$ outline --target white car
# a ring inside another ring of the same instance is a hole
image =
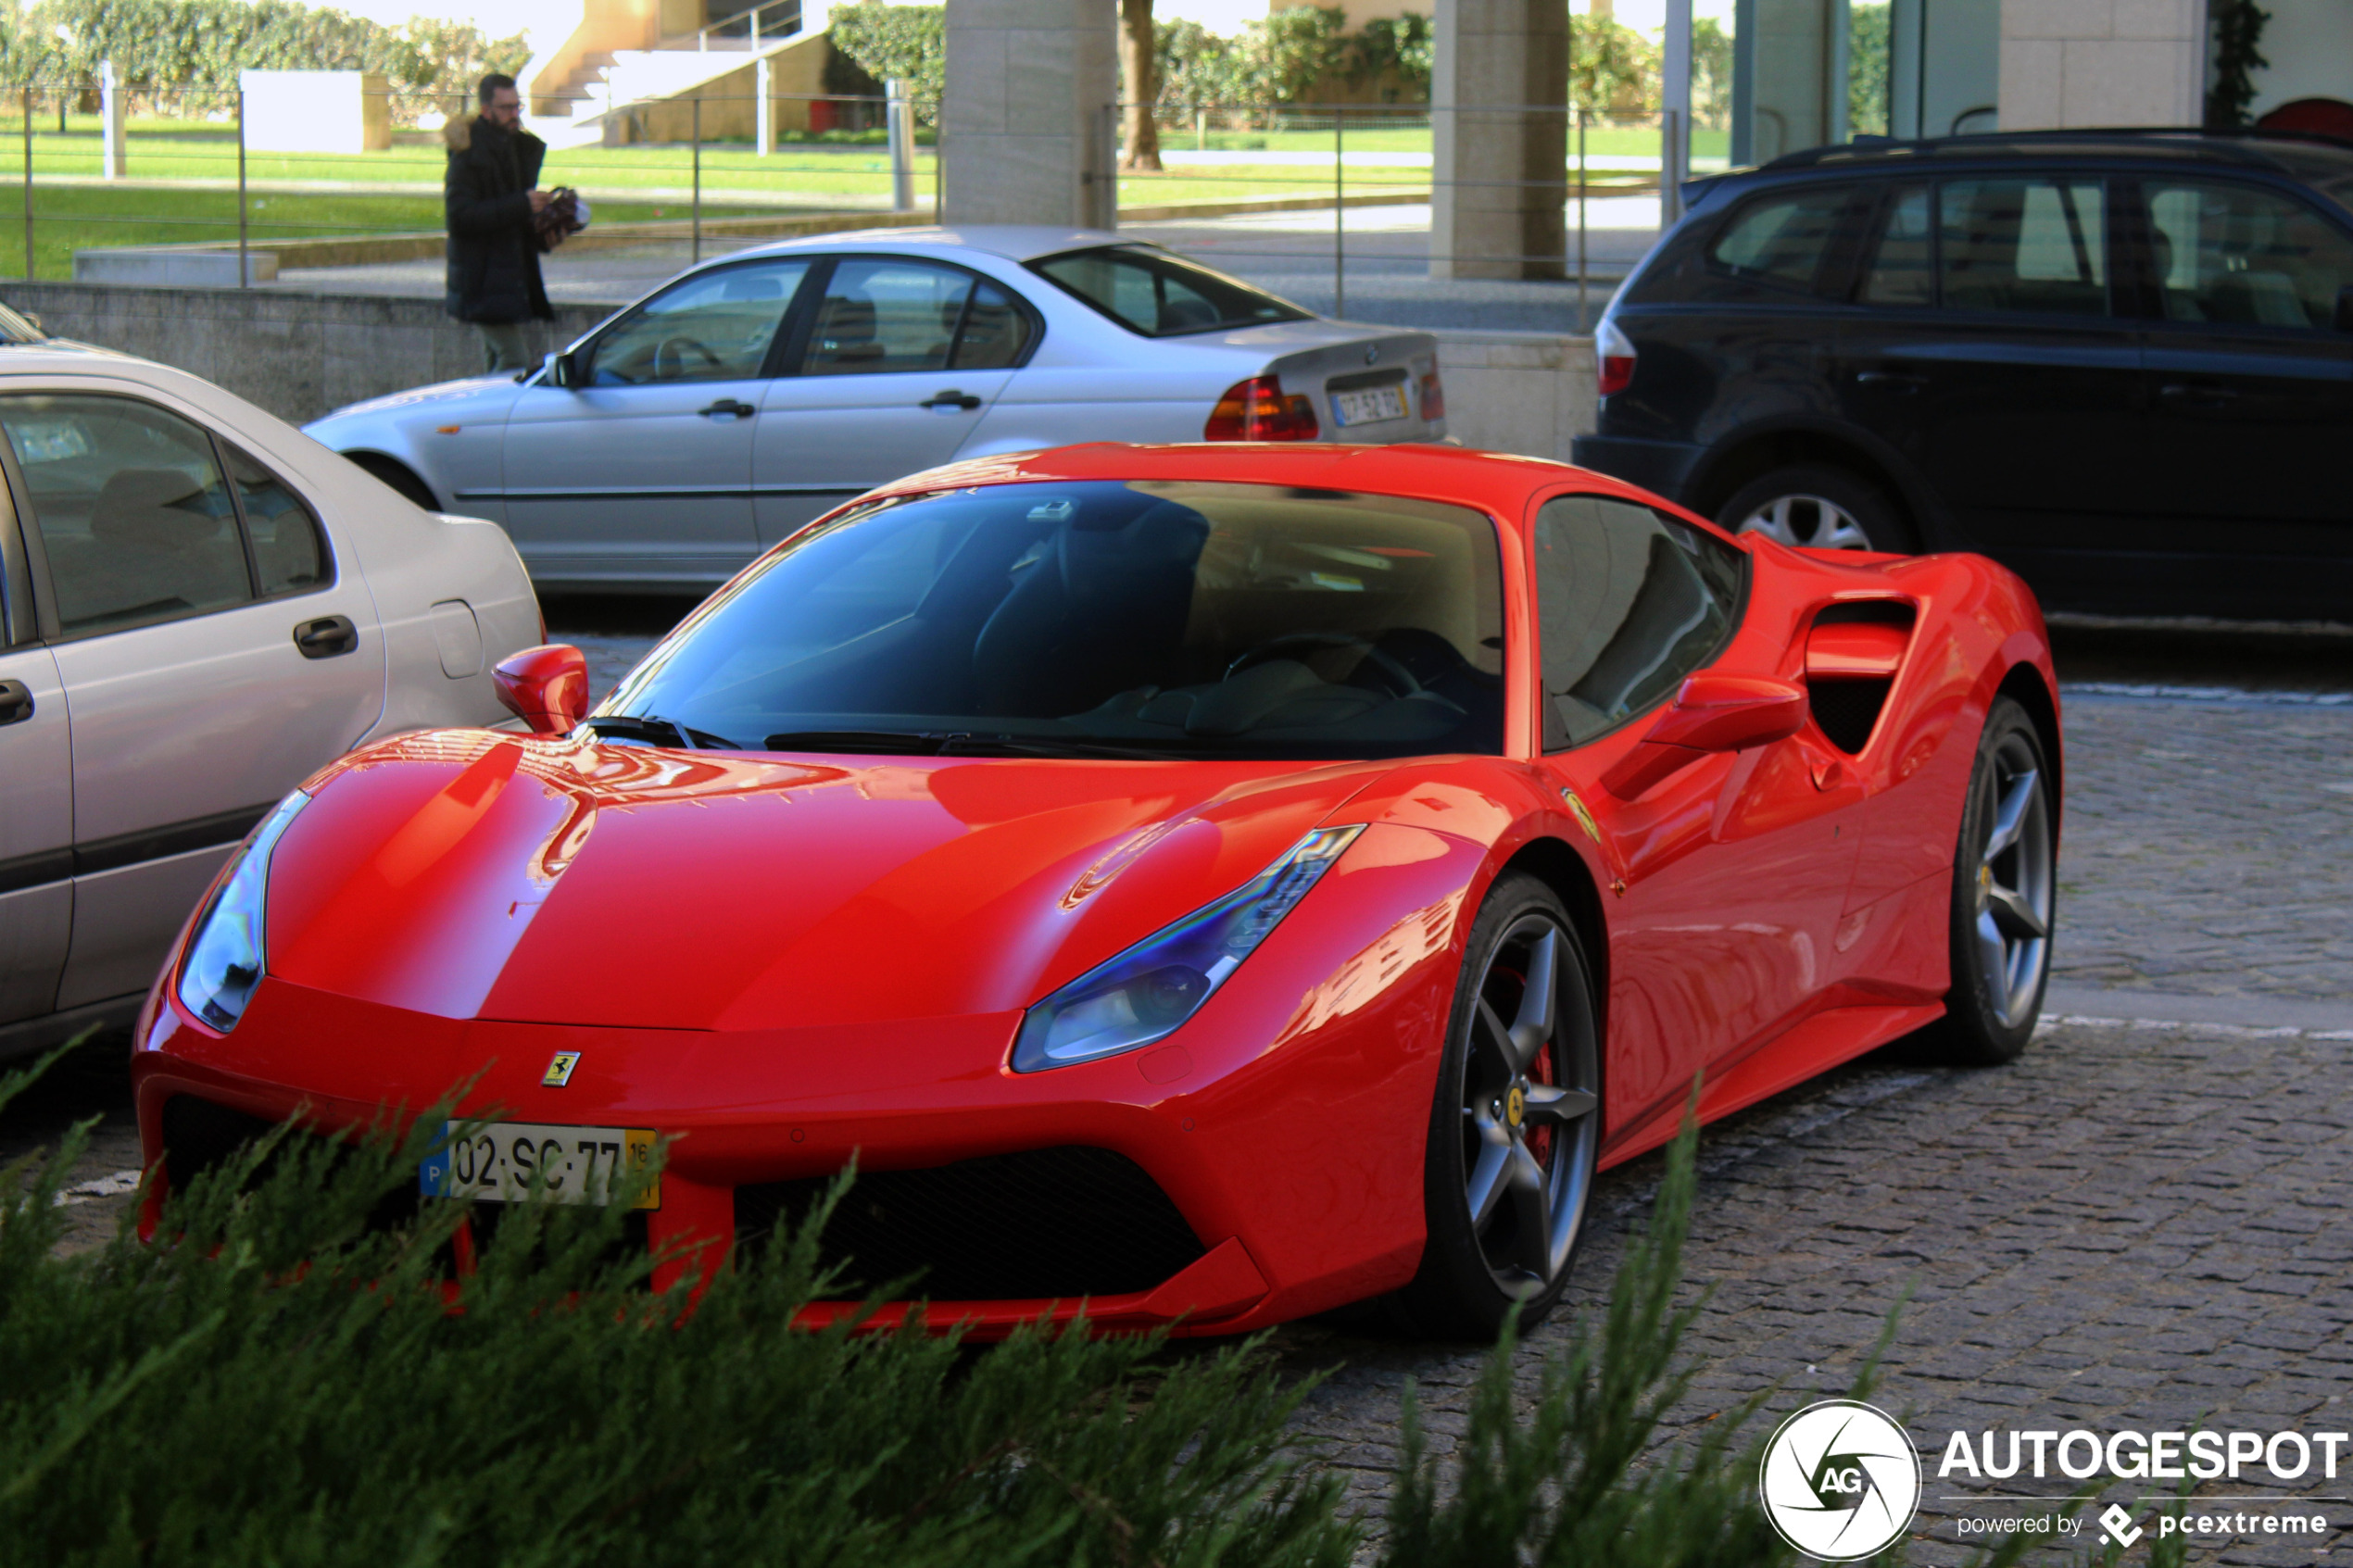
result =
[[[358,744],[398,731],[503,721],[489,672],[498,660],[542,639],[538,605],[518,557],[499,529],[476,520],[427,514],[276,418],[195,376],[121,354],[48,339],[0,307],[0,460],[7,505],[0,510],[0,1057],[40,1047],[87,1027],[130,1021],[182,922],[245,833],[308,774]]]
[[[693,269],[615,316],[537,370],[449,383],[354,404],[305,428],[421,505],[489,518],[507,527],[541,588],[710,587],[837,503],[900,476],[959,459],[1087,441],[1316,440],[1381,443],[1438,440],[1445,432],[1434,336],[1331,321],[1160,248],[1083,229],[980,227],[835,234],[758,247]]]

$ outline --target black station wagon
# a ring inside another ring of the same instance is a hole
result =
[[[1813,547],[1981,550],[2014,567],[2052,607],[2108,612],[2353,619],[2353,145],[2315,137],[2181,132],[2077,132],[1884,141],[1813,150],[1689,186],[1691,208],[1629,281],[1597,329],[1602,402],[1597,433],[1576,443],[1575,460],[1670,495],[1729,526]]]

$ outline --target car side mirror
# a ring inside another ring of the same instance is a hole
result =
[[[569,733],[585,715],[589,707],[589,679],[584,653],[572,645],[547,645],[525,649],[500,662],[493,671],[494,685],[500,703],[525,721],[534,734],[549,735]]]
[[[579,385],[579,365],[574,354],[551,352],[545,357],[546,379],[549,385],[569,389]]]
[[[1711,753],[1739,751],[1785,739],[1798,733],[1807,718],[1807,696],[1802,684],[1771,678],[1701,672],[1689,678],[1642,740],[1602,777],[1602,786],[1621,798],[1632,800],[1667,777]]]

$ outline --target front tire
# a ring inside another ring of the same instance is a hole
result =
[[[1523,1326],[1541,1321],[1563,1292],[1591,1197],[1602,1125],[1600,1038],[1591,972],[1574,926],[1557,897],[1535,877],[1512,872],[1491,888],[1472,927],[1440,1069],[1426,1156],[1425,1199],[1428,1237],[1419,1272],[1396,1300],[1414,1329],[1432,1336],[1491,1341],[1516,1305]]]
[[[1988,712],[1963,806],[1957,849],[1949,932],[1951,972],[1946,1017],[1929,1031],[1940,1059],[1957,1065],[1995,1065],[2014,1060],[2032,1039],[2048,979],[2056,888],[2057,798],[2041,737],[2024,709],[2009,697],[1999,697]]]

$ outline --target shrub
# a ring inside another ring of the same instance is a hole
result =
[[[1028,1332],[984,1351],[923,1334],[795,1330],[793,1314],[820,1289],[815,1220],[708,1282],[652,1292],[650,1260],[625,1242],[627,1209],[506,1209],[471,1274],[449,1286],[443,1267],[462,1208],[415,1199],[416,1169],[441,1118],[428,1113],[413,1134],[340,1144],[284,1129],[170,1198],[152,1246],[126,1228],[104,1249],[59,1259],[57,1194],[88,1131],[0,1173],[0,1561],[77,1566],[542,1565],[593,1562],[824,1563],[830,1568],[1512,1568],[1529,1563],[1692,1568],[1793,1562],[1749,1495],[1759,1400],[1705,1424],[1695,1443],[1659,1440],[1688,1379],[1677,1358],[1697,1305],[1677,1299],[1693,1186],[1693,1132],[1673,1146],[1649,1236],[1631,1246],[1599,1323],[1569,1336],[1538,1369],[1532,1408],[1508,1334],[1478,1382],[1462,1446],[1444,1469],[1428,1454],[1409,1389],[1403,1464],[1385,1540],[1371,1555],[1290,1426],[1307,1386],[1279,1381],[1255,1344],[1171,1350],[1161,1339]],[[0,1109],[31,1079],[0,1076]]]
[[[866,0],[858,4],[835,6],[827,14],[831,45],[879,84],[898,78],[912,82],[914,112],[925,124],[937,124],[945,75],[944,5],[892,5],[884,0]]]

